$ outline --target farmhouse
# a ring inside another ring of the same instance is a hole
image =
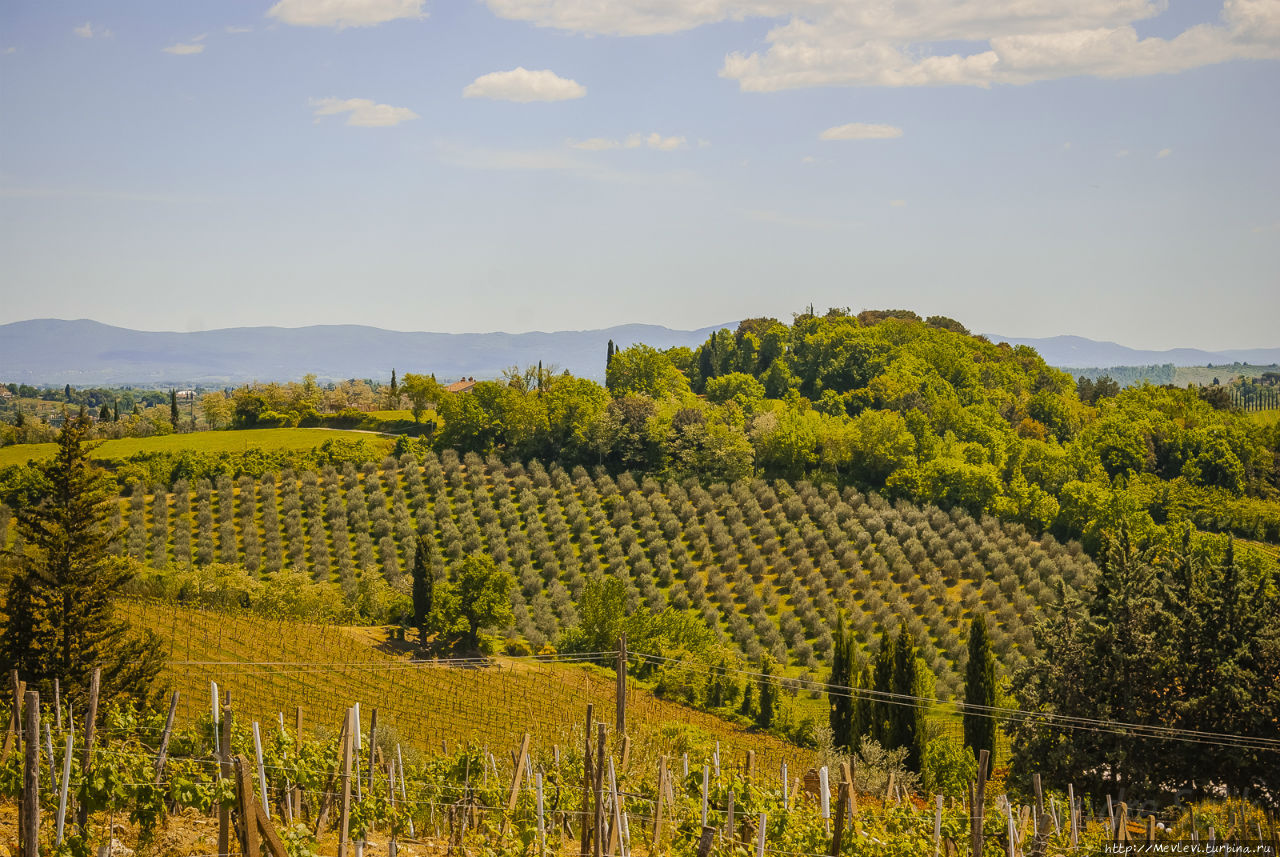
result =
[[[472,377],[460,379],[460,380],[445,387],[446,392],[453,393],[464,393],[471,392],[472,388],[476,385],[476,380]]]

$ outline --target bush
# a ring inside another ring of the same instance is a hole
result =
[[[926,792],[961,800],[965,799],[969,783],[977,776],[977,764],[973,754],[961,744],[944,735],[937,735],[928,741],[923,762],[923,785]]]

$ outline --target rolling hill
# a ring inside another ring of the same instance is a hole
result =
[[[267,574],[287,565],[352,590],[361,575],[378,575],[407,592],[409,564],[419,528],[434,537],[438,568],[468,553],[484,552],[516,577],[514,630],[537,649],[577,620],[575,604],[590,576],[612,575],[626,582],[631,604],[660,610],[669,605],[698,611],[715,633],[753,662],[768,652],[792,675],[822,672],[839,611],[847,610],[862,646],[905,619],[945,694],[961,687],[968,617],[984,610],[993,626],[994,649],[1010,667],[1033,645],[1031,627],[1062,584],[1069,591],[1089,584],[1097,570],[1078,545],[1034,540],[1022,527],[906,503],[890,504],[878,496],[800,482],[753,480],[703,485],[565,469],[464,457],[448,451],[342,468],[189,485],[180,481],[170,493],[136,494],[120,510],[128,531],[118,550],[155,567],[220,562],[244,565],[252,574]]]

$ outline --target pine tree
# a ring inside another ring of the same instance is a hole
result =
[[[846,749],[854,749],[856,738],[853,733],[855,701],[850,691],[845,689],[854,687],[853,638],[849,632],[847,618],[843,610],[838,618],[832,651],[831,670],[828,693],[829,701],[829,719],[834,747]]]
[[[428,633],[428,622],[433,608],[434,592],[434,575],[431,563],[430,546],[427,534],[420,533],[417,538],[412,576],[413,624],[419,631],[419,640],[425,639]]]
[[[984,615],[979,613],[972,620],[968,641],[968,659],[965,682],[965,705],[963,721],[964,744],[976,754],[981,750],[987,750],[993,766],[995,760],[996,722],[989,709],[996,705],[996,678],[995,661]]]
[[[109,526],[113,498],[105,472],[91,464],[84,443],[91,429],[87,419],[65,420],[54,459],[39,467],[37,499],[17,506],[15,516],[24,544],[6,599],[4,628],[0,640],[0,661],[6,669],[15,668],[29,682],[51,692],[53,680],[58,678],[63,694],[77,697],[86,692],[95,665],[102,667],[102,698],[122,696],[141,701],[147,698],[163,665],[163,653],[153,632],[137,636],[112,615],[112,601],[128,580],[129,574],[107,563],[110,543],[116,535]]]

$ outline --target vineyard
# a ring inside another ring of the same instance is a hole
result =
[[[766,761],[758,752],[709,743],[655,742],[618,728],[589,704],[563,712],[578,723],[555,743],[516,731],[483,743],[465,732],[471,715],[452,714],[456,737],[429,753],[407,741],[404,722],[388,723],[387,712],[342,701],[322,717],[300,706],[260,717],[232,691],[205,700],[206,712],[193,727],[175,723],[178,696],[172,697],[168,716],[112,707],[99,713],[95,690],[80,711],[55,695],[52,705],[18,686],[0,768],[0,818],[12,818],[7,800],[20,803],[23,854],[82,855],[99,846],[115,854],[170,855],[269,854],[275,856],[438,854],[628,856],[632,854],[805,857],[947,855],[1097,854],[1104,842],[1245,841],[1276,847],[1275,820],[1243,800],[1178,807],[1156,813],[1105,796],[1105,802],[1035,780],[1021,788],[985,774],[986,755],[966,794],[936,794],[922,802],[888,771],[856,758]],[[335,667],[345,681],[351,671]]]
[[[361,578],[378,576],[405,593],[418,530],[433,536],[436,571],[467,553],[485,552],[516,577],[514,630],[537,651],[576,621],[575,603],[592,575],[613,575],[626,582],[631,604],[697,610],[717,633],[753,661],[766,652],[795,675],[816,672],[833,644],[830,629],[845,610],[863,645],[904,618],[945,695],[960,687],[967,619],[976,609],[988,613],[996,654],[1011,668],[1033,644],[1031,630],[1044,603],[1089,584],[1097,570],[1078,545],[1033,538],[1022,527],[930,507],[918,507],[827,485],[756,480],[704,485],[606,474],[458,456],[448,451],[325,470],[185,483],[149,494],[138,488],[120,507],[121,553],[159,569],[216,563],[239,564],[256,576],[290,567],[354,593]]]
[[[582,656],[413,663],[386,641],[370,641],[367,630],[266,618],[247,613],[200,610],[162,602],[125,601],[117,609],[132,625],[151,629],[163,637],[171,660],[164,677],[179,693],[178,723],[194,725],[208,719],[211,680],[231,695],[239,712],[265,722],[300,705],[314,723],[338,724],[346,706],[356,699],[378,708],[382,722],[410,746],[422,748],[468,744],[496,746],[525,730],[543,744],[565,743],[582,727],[579,714],[590,703],[603,712],[613,710],[616,693],[613,654]],[[752,749],[764,763],[796,762],[802,751],[767,733],[750,731],[712,715],[662,700],[633,684],[626,699],[631,735],[658,752],[719,743],[725,751],[741,755]]]

